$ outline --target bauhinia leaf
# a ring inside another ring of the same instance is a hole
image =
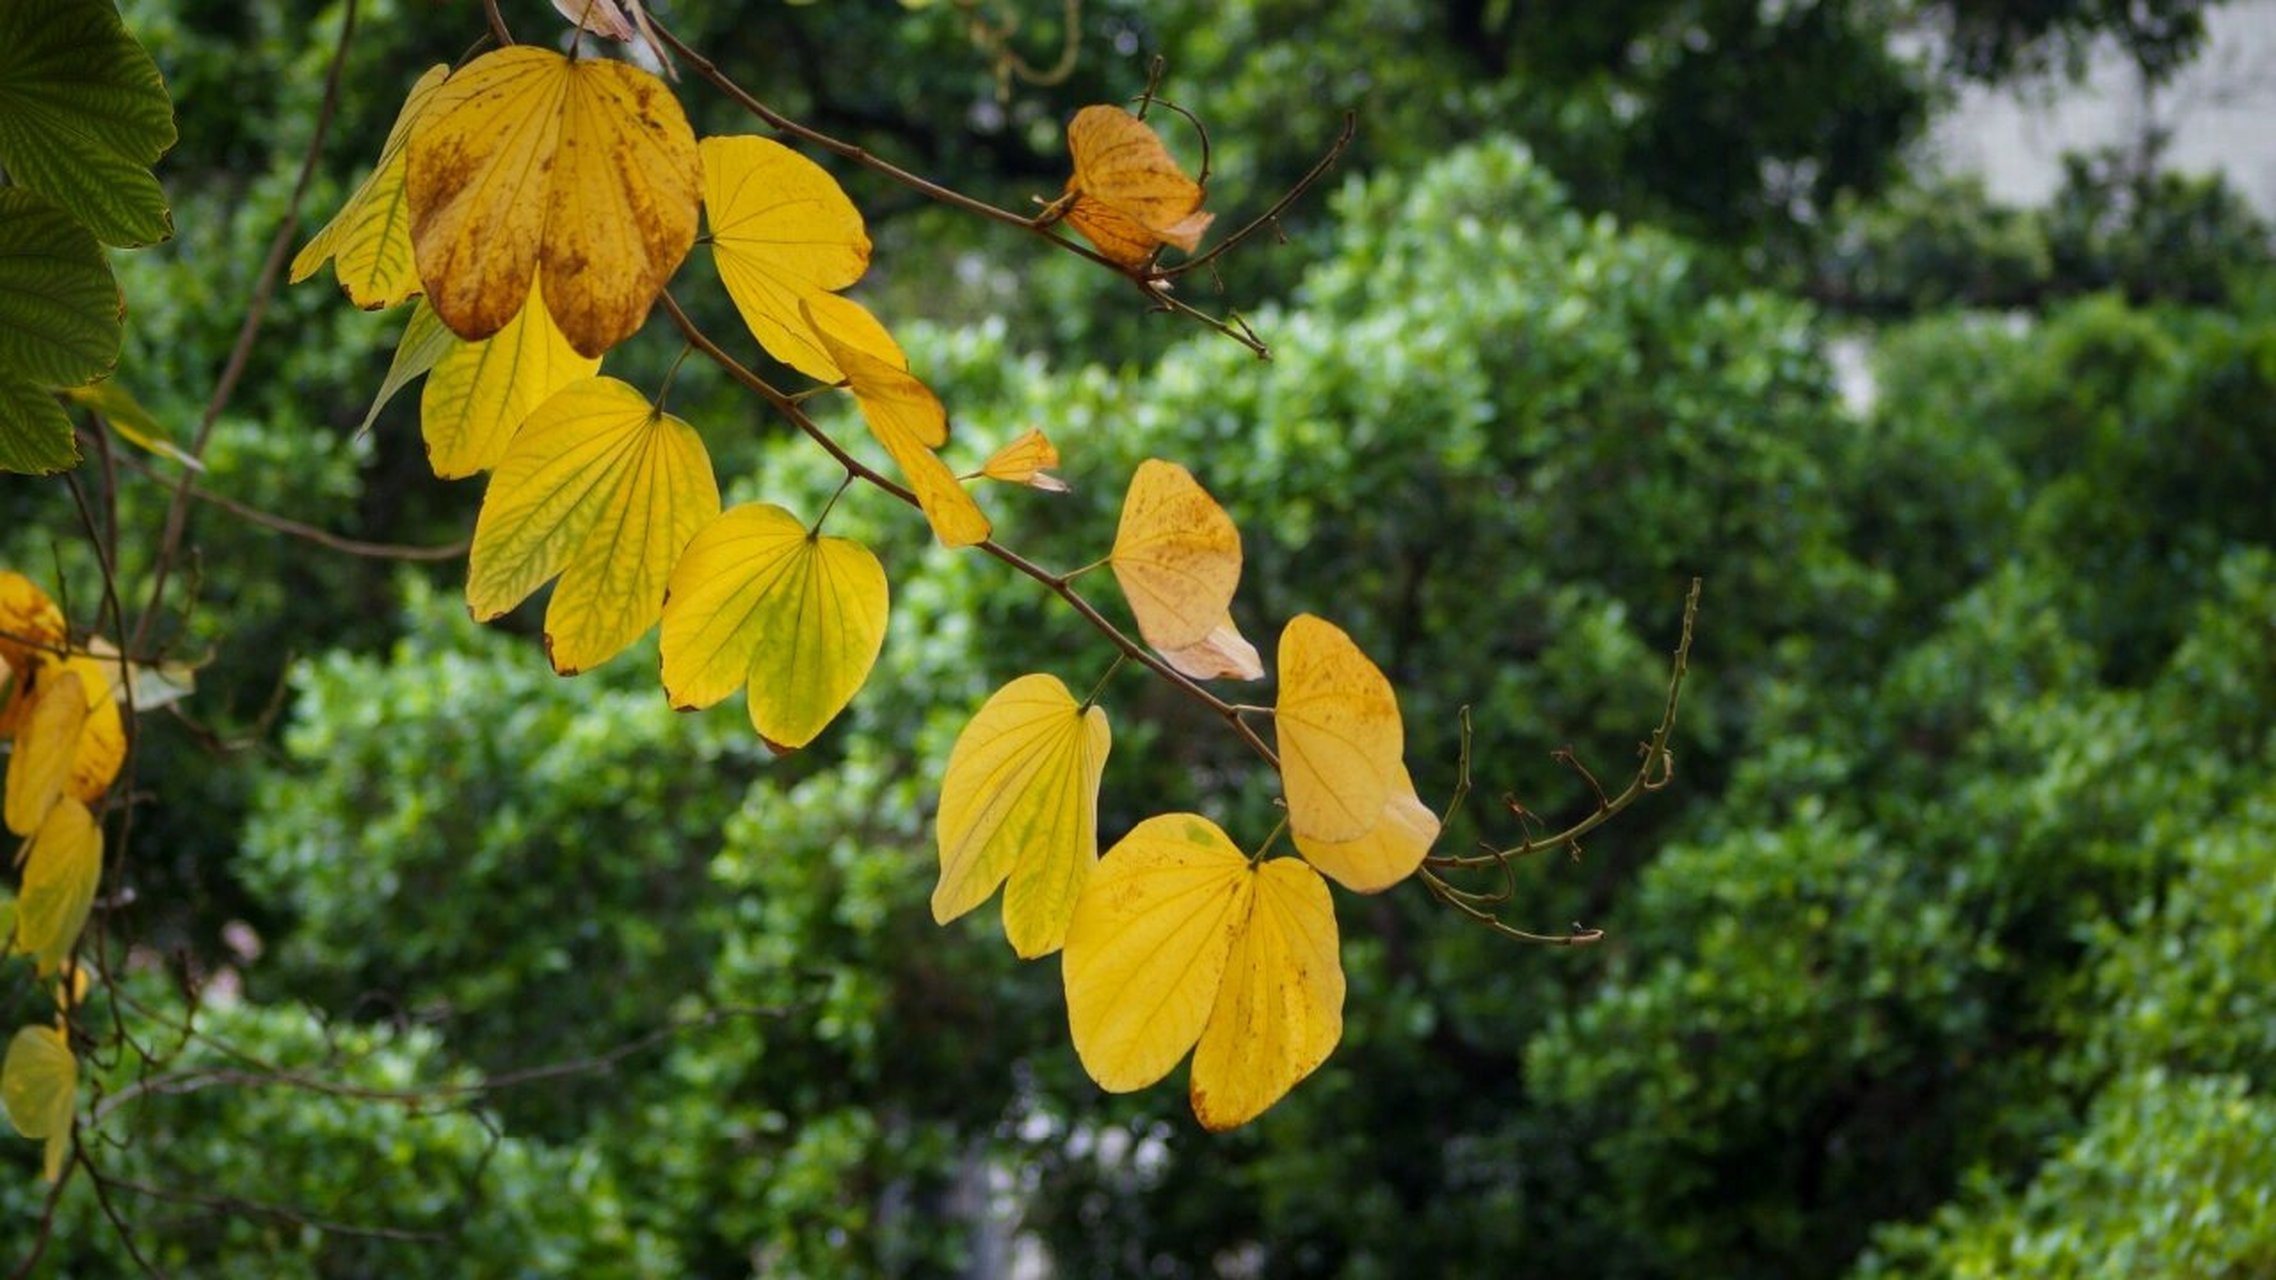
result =
[[[30,191],[0,186],[0,310],[0,469],[39,475],[65,469],[79,461],[70,421],[48,390],[82,385],[104,375],[116,361],[121,341],[122,300],[98,241],[63,211]]]
[[[0,6],[0,165],[13,183],[48,196],[105,243],[127,247],[163,241],[173,233],[165,195],[148,169],[176,140],[171,103],[156,65],[126,30],[111,0],[15,0]],[[12,237],[0,231],[0,243],[12,243]]]
[[[952,750],[941,790],[937,827],[941,871],[931,902],[935,921],[944,924],[975,908],[1009,880],[1002,911],[1007,936],[1018,956],[1031,960],[1061,949],[1079,897],[1097,860],[1096,824],[1099,787],[1112,739],[1104,709],[1079,706],[1060,680],[1050,675],[1030,673],[1000,688],[965,727]]]
[[[1146,641],[1175,666],[1196,678],[1260,678],[1262,663],[1231,622],[1229,605],[1240,578],[1242,555],[1239,533],[1229,516],[1181,465],[1151,458],[1140,464],[1126,495],[1110,562]]]
[[[389,132],[376,165],[331,220],[295,257],[290,268],[290,281],[298,284],[330,260],[341,288],[356,306],[369,310],[396,306],[419,292],[420,284],[414,259],[406,185],[407,146],[414,124],[436,100],[450,68],[440,63],[427,71],[412,87]]]
[[[6,776],[5,817],[7,829],[18,835],[29,835],[39,829],[69,780],[89,708],[78,674],[66,673],[40,681],[31,703],[16,732]]]
[[[1183,173],[1151,127],[1116,105],[1096,105],[1083,108],[1068,125],[1067,136],[1074,169],[1065,190],[1076,197],[1065,220],[1113,261],[1130,268],[1142,266],[1164,243],[1192,252],[1215,215],[1200,211],[1204,189]]]
[[[1070,485],[1047,472],[1060,464],[1060,453],[1040,429],[1031,428],[1001,448],[982,465],[980,475],[1001,482],[1025,485],[1042,491],[1060,493],[1069,492]]]
[[[545,304],[573,349],[595,358],[639,328],[655,297],[694,241],[701,181],[699,154],[684,113],[663,82],[635,67],[598,58],[576,59],[523,44],[487,53],[451,76],[410,134],[407,181],[415,260],[422,285],[441,319],[460,337],[475,342],[496,333],[524,307],[534,277],[543,282]]]
[[[767,743],[784,750],[803,748],[841,711],[866,680],[880,650],[888,622],[889,590],[884,570],[872,553],[854,540],[814,534],[782,507],[752,503],[727,511],[699,532],[674,565],[662,617],[662,681],[674,704],[684,709],[711,705],[747,685],[752,723]]]
[[[357,430],[358,435],[369,431],[383,409],[409,383],[427,374],[461,343],[422,297],[416,304],[406,324],[381,385]]]
[[[1329,842],[1353,841],[1369,833],[1380,821],[1393,784],[1403,771],[1403,729],[1393,689],[1378,668],[1339,627],[1311,615],[1299,615],[1285,626],[1278,649],[1279,691],[1274,716],[1290,829],[1299,838]]]
[[[1325,841],[1298,834],[1293,837],[1300,852],[1320,871],[1348,889],[1363,893],[1377,893],[1399,883],[1417,869],[1440,833],[1440,818],[1419,799],[1404,764],[1400,765],[1376,824],[1363,835],[1347,841]]]
[[[76,674],[87,701],[87,713],[72,760],[68,793],[91,805],[105,792],[123,764],[127,745],[119,702],[121,671],[117,658],[76,653],[43,671],[40,678],[43,683],[65,672]]]
[[[902,471],[940,542],[949,547],[972,545],[988,538],[992,526],[960,482],[934,451],[948,441],[946,412],[929,388],[905,370],[839,340],[819,324],[812,325],[838,367],[843,370],[870,429]],[[812,324],[816,313],[809,307],[802,311]]]
[[[15,949],[34,957],[42,977],[54,973],[71,954],[87,919],[101,873],[103,834],[86,806],[66,795],[54,803],[27,846],[17,907]]]
[[[1063,971],[1073,1040],[1085,1068],[1103,1088],[1121,1093],[1159,1081],[1197,1043],[1190,1088],[1196,1116],[1210,1129],[1230,1128],[1255,1117],[1323,1062],[1340,1038],[1344,990],[1332,904],[1319,874],[1293,858],[1252,864],[1213,822],[1193,814],[1171,814],[1143,821],[1101,860],[1079,902],[1066,944]]]
[[[146,451],[178,463],[192,471],[205,471],[203,462],[171,442],[165,427],[115,376],[96,383],[65,389],[61,394],[71,402],[100,414],[114,433]]]
[[[565,388],[538,407],[512,441],[489,482],[470,554],[468,605],[478,621],[500,617],[558,574],[545,625],[547,652],[557,672],[570,675],[613,658],[659,619],[671,567],[692,539],[721,509],[716,481],[701,439],[685,422],[660,412],[636,389],[612,378],[590,378]]]
[[[62,1028],[34,1025],[21,1028],[12,1037],[4,1062],[0,1062],[0,1110],[4,1110],[12,1126],[26,1138],[46,1141],[44,1176],[51,1183],[61,1175],[63,1158],[68,1153],[71,1127],[76,1107],[77,1065]]]
[[[786,146],[756,136],[710,137],[701,142],[706,214],[720,278],[748,327],[769,355],[818,380],[837,383],[846,377],[815,330],[827,326],[837,340],[900,366],[906,363],[884,328],[854,303],[832,308],[833,294],[858,280],[869,264],[872,249],[859,212],[827,171]],[[816,312],[812,321],[801,312],[802,305]]]
[[[20,673],[28,672],[32,664],[60,650],[68,640],[66,618],[45,591],[25,575],[12,571],[0,571],[0,659]]]
[[[463,478],[496,466],[514,436],[536,408],[561,389],[597,373],[601,361],[578,354],[559,331],[541,301],[541,287],[533,281],[529,303],[493,337],[475,343],[453,342],[429,374],[421,396],[422,429],[432,470],[440,478]]]

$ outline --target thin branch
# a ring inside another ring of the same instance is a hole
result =
[[[348,555],[367,558],[412,562],[432,562],[456,559],[467,552],[471,540],[462,540],[448,545],[428,546],[369,542],[338,535],[321,528],[255,508],[223,494],[192,484],[187,489],[191,497],[218,507],[250,523]],[[163,478],[148,464],[120,455],[128,468],[151,478]]]
[[[250,299],[234,345],[199,422],[188,454],[201,461],[214,427],[232,397],[247,364],[298,229],[301,208],[319,161],[322,145],[338,107],[346,57],[356,28],[357,0],[345,0],[340,34],[328,68],[322,101],[294,187]],[[159,613],[170,573],[185,531],[191,496],[190,474],[186,469],[167,508],[161,541],[153,562],[151,588],[130,642],[120,648],[139,651]]]
[[[417,1243],[443,1243],[450,1237],[440,1232],[385,1226],[367,1226],[322,1218],[295,1208],[256,1201],[235,1195],[206,1193],[151,1185],[120,1177],[103,1177],[97,1187],[109,1186],[148,1198],[195,1205],[236,1216],[258,1218],[311,1228],[324,1234]]]
[[[1357,125],[1356,113],[1346,112],[1341,132],[1321,158],[1269,209],[1198,256],[1182,262],[1160,273],[1164,278],[1174,278],[1211,264],[1216,260],[1267,227],[1275,225],[1289,208],[1333,169],[1354,139]]]

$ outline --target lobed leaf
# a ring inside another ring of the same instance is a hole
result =
[[[858,210],[827,171],[790,148],[758,136],[708,137],[701,142],[705,210],[720,278],[748,328],[770,356],[820,381],[839,382],[846,376],[816,330],[827,327],[835,339],[902,367],[907,363],[888,333],[863,308],[832,295],[858,281],[870,262],[871,245]]]
[[[698,532],[673,567],[662,617],[662,681],[674,704],[682,709],[709,706],[747,685],[751,722],[768,744],[783,750],[805,747],[840,713],[867,678],[882,647],[889,613],[889,588],[883,568],[869,549],[849,539],[816,535],[782,507],[752,503],[727,511]]]
[[[1440,833],[1440,818],[1417,797],[1411,778],[1402,762],[1375,825],[1360,837],[1339,841],[1323,840],[1298,834],[1292,838],[1307,861],[1346,888],[1361,893],[1378,893],[1405,879],[1417,869]]]
[[[595,358],[634,332],[694,240],[702,175],[697,147],[684,113],[665,85],[647,72],[616,61],[579,59],[524,44],[486,53],[446,80],[436,101],[415,124],[408,147],[407,185],[415,260],[422,285],[440,318],[459,336],[474,342],[494,335],[525,306],[533,278],[543,282],[545,305],[574,350]]]
[[[1043,673],[1013,679],[991,697],[957,737],[942,784],[936,827],[941,870],[931,902],[934,919],[942,925],[972,910],[1008,881],[1003,908],[1006,936],[1021,959],[1034,959],[1061,949],[1077,903],[1097,860],[1097,795],[1112,742],[1104,709],[1079,706],[1059,679]]]
[[[1403,775],[1403,729],[1393,689],[1377,667],[1340,628],[1310,614],[1292,618],[1282,633],[1278,658],[1280,687],[1274,717],[1291,833],[1300,838],[1328,842],[1350,842],[1369,833],[1380,822],[1394,779]]]
[[[59,1129],[68,1131],[75,1108],[77,1066],[61,1028],[35,1025],[21,1028],[12,1037],[4,1062],[0,1064],[0,1107],[18,1133],[27,1138],[43,1140]]]
[[[148,169],[177,140],[171,102],[156,64],[125,28],[111,0],[16,0],[0,6],[0,164],[14,184],[47,196],[104,243],[125,247],[155,243],[173,234],[164,192]],[[13,236],[0,230],[0,243],[12,243]]]
[[[1197,1118],[1206,1130],[1225,1131],[1254,1119],[1325,1061],[1340,1040],[1345,992],[1333,906],[1326,884],[1317,872],[1296,859],[1275,858],[1255,867],[1253,901],[1244,926],[1235,937],[1216,1001],[1196,1047],[1190,1075],[1190,1102]]]
[[[388,370],[357,431],[358,435],[369,431],[386,405],[409,383],[430,373],[443,358],[460,345],[460,340],[444,325],[423,297],[416,303],[400,337]]]
[[[69,419],[47,389],[79,386],[100,377],[115,364],[121,343],[123,303],[98,241],[62,210],[27,189],[0,187],[0,276],[0,469],[41,475],[74,466],[79,458]]]
[[[331,260],[338,284],[356,306],[370,311],[395,306],[419,293],[421,287],[414,257],[407,192],[407,147],[415,122],[436,103],[450,68],[438,63],[416,81],[392,124],[375,167],[332,218],[291,261],[289,280],[297,284]]]
[[[548,655],[558,673],[569,675],[604,662],[637,639],[661,614],[669,574],[684,548],[721,510],[717,485],[702,441],[686,423],[655,408],[638,390],[618,380],[597,377],[571,384],[541,405],[510,443],[486,490],[470,555],[467,604],[479,622],[499,617],[558,575],[544,627]]]

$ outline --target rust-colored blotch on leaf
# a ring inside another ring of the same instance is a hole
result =
[[[544,302],[573,349],[595,358],[638,329],[658,293],[694,242],[701,182],[698,147],[682,109],[662,81],[634,66],[591,58],[572,60],[550,50],[516,46],[485,54],[446,80],[414,127],[408,150],[407,186],[418,279],[438,316],[460,337],[476,342],[502,330],[530,298],[532,277],[542,278]]]

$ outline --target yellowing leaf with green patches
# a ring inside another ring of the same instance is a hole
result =
[[[439,478],[461,478],[495,467],[513,437],[534,410],[561,389],[597,373],[601,361],[578,354],[559,331],[542,304],[541,287],[533,282],[529,303],[493,337],[474,343],[453,343],[429,373],[421,398],[422,428],[431,467]]]
[[[1315,841],[1344,842],[1364,836],[1380,822],[1393,782],[1403,771],[1403,728],[1393,690],[1379,669],[1339,627],[1311,615],[1299,615],[1283,629],[1278,657],[1280,687],[1274,717],[1291,833]]]
[[[1046,674],[1029,674],[998,689],[960,734],[950,756],[941,790],[936,830],[942,870],[931,901],[935,921],[944,924],[973,909],[1009,880],[1002,911],[1007,937],[1018,955],[1031,960],[1061,949],[1078,899],[1097,860],[1097,799],[1112,734],[1103,708],[1079,706],[1059,679]]]
[[[872,249],[859,212],[828,172],[790,148],[757,136],[706,137],[700,145],[705,183],[704,204],[720,278],[748,327],[768,354],[815,379],[835,383],[845,377],[800,307],[809,304],[840,340],[902,365],[888,334],[880,348],[882,326],[840,309],[832,313],[820,299],[852,285],[867,270]]]
[[[58,798],[31,839],[25,855],[17,906],[15,949],[35,957],[40,975],[54,974],[71,953],[86,922],[101,873],[103,837],[87,806],[68,795]]]
[[[659,619],[672,566],[697,533],[720,513],[719,493],[706,450],[689,424],[657,410],[637,389],[611,378],[590,378],[565,388],[538,407],[511,442],[489,482],[470,554],[467,604],[478,621],[501,616],[558,575],[544,626],[548,655],[557,671],[565,675],[591,668],[622,651]]]
[[[574,350],[595,358],[635,331],[694,240],[702,176],[697,146],[682,109],[660,79],[627,64],[521,45],[486,53],[451,76],[413,127],[407,150],[407,183],[415,261],[423,288],[439,316],[460,337],[475,342],[495,334],[525,306],[534,277],[543,283],[545,304]]]
[[[1151,1084],[1166,1075],[1198,1040],[1216,1001],[1234,941],[1249,915],[1256,881],[1246,857],[1213,822],[1192,813],[1152,817],[1136,826],[1099,861],[1079,899],[1066,940],[1062,973],[1073,1041],[1085,1069],[1103,1089],[1125,1093]]]
[[[1197,1118],[1209,1129],[1229,1129],[1259,1115],[1326,1059],[1340,1038],[1344,989],[1332,903],[1318,872],[1294,858],[1251,863],[1215,824],[1194,814],[1171,814],[1141,822],[1101,860],[1082,895],[1066,943],[1063,969],[1071,1029],[1079,1057],[1094,1080],[1109,1091],[1124,1092],[1158,1081],[1192,1048],[1191,1100]]]
[[[1296,834],[1293,839],[1301,854],[1324,874],[1354,892],[1377,893],[1398,883],[1416,871],[1441,831],[1440,819],[1416,794],[1411,778],[1402,762],[1375,826],[1362,835],[1346,841],[1327,841]]]
[[[1235,937],[1214,1006],[1195,1050],[1190,1076],[1190,1099],[1196,1118],[1209,1131],[1230,1130],[1258,1116],[1325,1061],[1340,1040],[1345,986],[1330,892],[1318,873],[1297,859],[1277,858],[1254,867],[1255,889],[1246,924]]]
[[[9,831],[22,836],[37,831],[62,793],[69,778],[89,709],[78,674],[66,672],[59,677],[50,675],[38,682],[29,710],[17,729],[7,771],[5,794],[5,820]]]
[[[952,548],[985,541],[992,526],[952,471],[933,452],[948,441],[947,413],[928,387],[904,370],[837,339],[817,323],[814,329],[846,377],[872,432],[901,469],[940,542]],[[815,313],[810,308],[805,313],[812,324]]]
[[[406,185],[407,145],[415,122],[436,100],[450,68],[440,63],[430,69],[413,86],[388,133],[376,165],[331,220],[295,257],[290,268],[290,281],[298,284],[330,260],[341,288],[355,305],[370,311],[395,306],[421,291],[414,259]]]
[[[12,1036],[4,1063],[0,1063],[0,1101],[12,1126],[25,1138],[43,1139],[60,1129],[68,1130],[75,1110],[76,1064],[61,1028],[35,1025],[21,1028]]]
[[[1068,493],[1070,485],[1047,472],[1061,463],[1059,451],[1040,429],[1031,428],[999,449],[982,465],[979,475],[1001,482],[1024,485],[1047,492]]]
[[[784,750],[806,747],[847,704],[875,665],[887,627],[890,595],[884,570],[872,553],[854,540],[814,534],[786,510],[764,503],[733,508],[707,525],[690,542],[672,570],[661,623],[662,681],[673,702],[682,709],[710,706],[747,685],[752,724],[769,744]]]
[[[1254,680],[1263,674],[1255,653],[1233,625],[1228,609],[1242,570],[1240,534],[1229,516],[1183,466],[1158,459],[1142,461],[1127,491],[1110,563],[1146,641],[1182,672],[1197,679],[1225,676]]]
[[[180,464],[192,471],[204,472],[204,463],[171,442],[165,427],[115,376],[99,382],[63,390],[61,394],[71,402],[100,414],[113,432],[141,449]]]

